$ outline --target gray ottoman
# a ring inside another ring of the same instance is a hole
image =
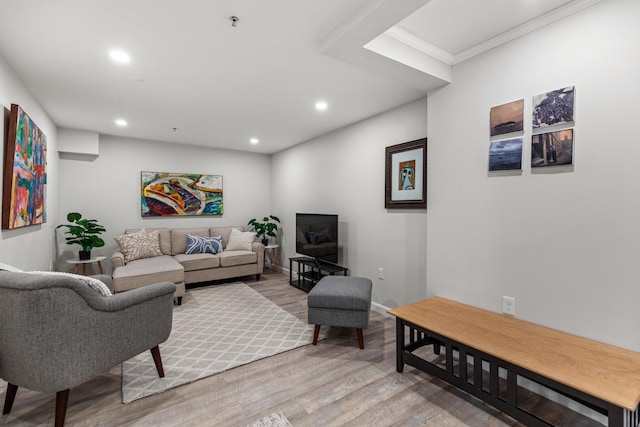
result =
[[[308,322],[315,325],[313,344],[316,345],[321,325],[356,328],[360,349],[364,348],[362,329],[367,328],[371,304],[372,281],[366,278],[347,276],[324,276],[313,288],[308,295]]]

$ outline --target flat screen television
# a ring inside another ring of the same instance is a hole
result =
[[[296,253],[314,258],[319,261],[337,264],[338,260],[338,215],[330,214],[296,213]]]

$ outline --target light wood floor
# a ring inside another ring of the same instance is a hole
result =
[[[369,328],[364,331],[365,350],[358,349],[355,330],[331,328],[328,337],[316,346],[309,345],[265,359],[183,386],[127,404],[122,403],[120,366],[71,390],[66,420],[68,426],[245,426],[274,412],[282,411],[294,426],[459,426],[522,426],[511,418],[463,392],[433,377],[407,366],[401,375],[395,371],[395,320],[372,311]],[[0,415],[0,425],[15,426],[53,425],[55,394],[19,389],[11,415]],[[267,272],[259,282],[247,277],[245,282],[274,302],[306,322],[306,294],[288,285],[288,275]],[[554,423],[571,427],[602,425],[542,399],[532,397],[527,403],[527,407],[535,407]],[[0,401],[4,402],[6,383],[0,380]]]

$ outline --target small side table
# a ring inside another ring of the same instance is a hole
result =
[[[273,245],[269,245],[265,246],[265,250],[270,249],[271,249],[272,253],[272,256],[273,264],[275,267],[275,271],[279,273],[280,271],[279,263],[278,259],[277,250],[280,246],[277,244],[271,244]]]
[[[79,265],[82,265],[82,275],[86,275],[86,268],[87,264],[97,263],[99,270],[100,274],[104,274],[102,266],[101,261],[106,259],[106,256],[96,256],[98,257],[93,257],[87,260],[71,259],[66,260],[67,263],[74,265],[74,269],[73,274],[78,274]]]

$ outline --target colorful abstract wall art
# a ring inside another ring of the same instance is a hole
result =
[[[141,217],[219,215],[223,215],[223,196],[222,175],[187,174],[162,172],[143,172],[141,174]]]
[[[46,223],[45,195],[46,185],[46,137],[20,106],[12,103],[8,128],[8,135],[5,147],[4,158],[3,192],[2,203],[2,229],[12,229],[32,225]]]

